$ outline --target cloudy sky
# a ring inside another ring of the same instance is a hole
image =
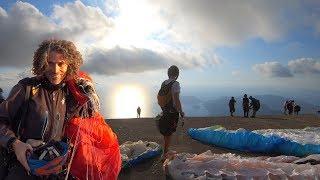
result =
[[[0,2],[0,84],[5,90],[9,90],[20,78],[29,75],[34,50],[41,41],[52,38],[71,40],[75,43],[83,55],[85,62],[82,69],[90,73],[94,78],[100,92],[107,91],[117,86],[127,84],[135,84],[149,92],[151,99],[155,99],[153,94],[166,77],[166,69],[172,64],[176,64],[182,69],[180,80],[182,91],[185,95],[204,95],[209,96],[221,92],[264,94],[289,91],[302,92],[308,91],[319,92],[320,88],[320,53],[319,49],[320,39],[320,0],[304,0],[268,0],[260,1],[244,0],[240,1],[222,0],[163,0],[159,1],[145,0],[85,0],[81,1],[61,0],[52,0],[40,1],[36,0],[20,1],[6,0]]]

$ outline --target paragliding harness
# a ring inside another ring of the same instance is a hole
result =
[[[38,176],[42,176],[55,174],[59,174],[63,170],[63,166],[67,160],[69,147],[66,142],[58,141],[60,142],[54,141],[50,141],[38,147],[34,148],[34,152],[27,152],[27,161],[30,168],[32,174]],[[30,97],[32,93],[33,88],[37,84],[29,78],[21,82],[26,86],[24,102],[23,102],[14,118],[12,126],[13,130],[17,135],[19,140],[21,139],[24,131],[26,117],[28,113]],[[15,158],[14,153],[6,151],[1,153],[6,156],[4,156],[5,161],[3,161],[6,169],[8,169]]]

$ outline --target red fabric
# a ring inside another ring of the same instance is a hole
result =
[[[79,78],[83,78],[92,82],[92,78],[86,73],[82,71],[79,71],[77,75],[78,75]]]
[[[83,94],[78,88],[76,83],[76,79],[79,78],[83,78],[92,82],[92,80],[90,76],[87,73],[80,71],[77,74],[77,78],[66,81],[68,89],[72,92],[71,93],[76,100],[82,105],[86,102],[87,102],[88,98],[88,97]]]
[[[73,96],[80,104],[81,105],[82,105],[86,102],[87,102],[88,99],[87,96],[86,96],[82,93],[80,91],[77,87],[75,80],[69,80],[68,82],[67,80],[67,85]]]
[[[117,136],[112,130],[106,123],[101,115],[97,113],[94,117],[88,118],[74,118],[69,121],[66,127],[66,136],[71,139],[71,143],[75,145],[76,150],[72,162],[70,172],[73,176],[75,176],[81,180],[83,179],[102,180],[116,180],[121,169],[121,158]]]

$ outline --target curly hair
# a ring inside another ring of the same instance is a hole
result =
[[[81,65],[82,65],[83,61],[82,57],[80,53],[77,49],[75,45],[70,41],[64,40],[45,40],[40,44],[38,48],[34,53],[33,62],[33,66],[32,71],[34,75],[39,76],[43,75],[48,66],[48,62],[47,61],[49,57],[49,53],[53,51],[56,52],[61,53],[65,59],[68,64],[67,77],[70,77],[76,75],[79,70]]]

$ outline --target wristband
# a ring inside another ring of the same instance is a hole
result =
[[[13,146],[13,145],[16,140],[19,140],[15,137],[11,137],[8,141],[7,144],[7,148],[9,152],[10,152],[14,151]]]

